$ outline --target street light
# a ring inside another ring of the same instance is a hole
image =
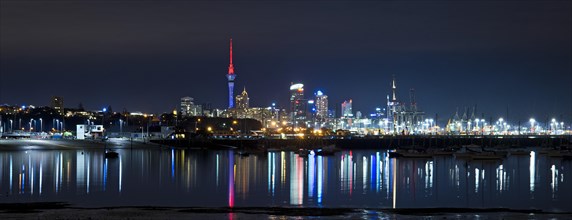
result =
[[[468,127],[467,128],[467,136],[469,134],[472,129],[471,128],[471,124],[472,124],[470,120],[467,122]]]
[[[13,130],[13,121],[14,120],[10,119],[10,132],[14,131]]]
[[[534,133],[534,127],[535,119],[534,118],[530,118],[529,123],[530,121],[531,127],[531,133]]]
[[[508,127],[506,122],[503,122],[503,131],[501,132],[507,132],[508,134]]]
[[[40,128],[41,126],[40,131],[41,132],[43,132],[43,119],[42,118],[38,119],[40,120]]]
[[[105,125],[104,119],[105,115],[105,112],[108,110],[104,107],[102,110],[102,130],[103,128],[102,133],[102,137],[104,137]]]
[[[122,132],[122,123],[123,123],[122,119],[119,119],[120,123],[120,137],[123,137]]]

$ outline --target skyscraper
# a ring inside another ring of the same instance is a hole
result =
[[[303,84],[299,83],[295,84],[292,83],[290,87],[290,91],[291,95],[290,100],[290,111],[291,119],[294,121],[305,120],[306,112],[305,113],[306,107],[306,102],[304,99],[304,91]]]
[[[234,81],[236,77],[236,76],[234,72],[233,60],[232,51],[232,37],[230,40],[230,63],[228,69],[228,73],[226,76],[228,81],[229,95],[229,108],[234,108]]]
[[[191,97],[182,97],[181,100],[180,109],[181,107],[180,114],[183,117],[195,116],[199,116],[202,115],[202,106],[194,103],[194,99]]]
[[[249,107],[249,99],[248,94],[244,88],[243,92],[239,95],[236,96],[236,108],[241,109],[248,109]]]
[[[342,117],[349,118],[353,117],[354,116],[353,114],[352,105],[352,101],[351,99],[348,101],[344,101],[341,106],[341,109]]]
[[[53,96],[51,102],[51,106],[58,114],[63,115],[64,113],[64,105],[63,98],[57,96]]]
[[[188,116],[193,104],[193,98],[191,97],[184,97],[180,99],[182,100],[181,101],[180,105],[181,109],[180,112],[183,117],[186,116]]]
[[[316,99],[315,103],[316,107],[316,119],[321,122],[323,122],[328,116],[328,96],[322,93],[324,92],[321,91],[317,91],[316,95]]]

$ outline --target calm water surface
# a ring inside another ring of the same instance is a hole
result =
[[[0,152],[0,202],[28,202],[61,201],[84,207],[151,205],[155,206],[252,207],[284,206],[307,207],[415,208],[428,207],[446,207],[536,209],[548,211],[572,211],[572,162],[539,154],[533,151],[529,155],[513,156],[501,161],[469,161],[447,157],[438,157],[431,159],[389,159],[386,151],[343,151],[331,156],[316,156],[300,157],[292,152],[273,152],[243,157],[232,151],[204,151],[173,149],[147,149],[139,150],[119,149],[120,158],[105,159],[102,151],[22,151]]]

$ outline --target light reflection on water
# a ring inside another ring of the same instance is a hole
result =
[[[0,192],[5,202],[64,201],[79,206],[110,206],[133,205],[182,206],[275,206],[401,208],[447,207],[541,209],[551,211],[572,211],[572,184],[564,177],[571,176],[572,162],[532,152],[528,155],[512,156],[500,161],[474,161],[458,160],[451,157],[438,157],[426,159],[390,159],[386,151],[343,151],[331,156],[312,155],[301,157],[292,152],[272,152],[242,156],[232,151],[197,151],[178,149],[149,149],[145,150],[118,150],[120,157],[115,159],[105,159],[102,151],[50,151],[0,152]]]

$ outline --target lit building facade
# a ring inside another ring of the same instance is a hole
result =
[[[55,110],[56,110],[59,115],[63,115],[64,113],[64,101],[62,97],[54,96],[53,95],[51,102],[51,107]]]
[[[244,88],[243,92],[239,95],[236,96],[236,106],[234,106],[238,109],[248,109],[249,107],[249,99],[248,94]]]
[[[355,115],[353,115],[352,105],[352,101],[351,99],[348,101],[344,101],[341,105],[341,109],[342,117],[347,118],[351,118]]]
[[[316,96],[315,104],[316,108],[316,119],[318,122],[322,122],[326,120],[327,117],[328,119],[328,96],[322,93],[324,92],[320,91],[317,91]]]
[[[191,97],[183,97],[182,99],[181,97],[180,110],[180,115],[183,117],[197,116],[201,116],[202,114],[202,107],[203,106],[194,104],[194,99]]]
[[[306,118],[306,106],[307,102],[304,98],[304,85],[300,83],[296,83],[298,84],[292,84],[290,87],[290,115],[293,122],[297,122],[301,121],[303,122]]]

